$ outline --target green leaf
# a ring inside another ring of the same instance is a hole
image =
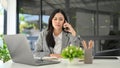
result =
[[[3,47],[0,47],[0,61],[1,59],[4,63],[11,59],[10,56],[9,51],[8,51],[6,43],[4,42],[3,35],[0,35],[0,36],[3,40]]]

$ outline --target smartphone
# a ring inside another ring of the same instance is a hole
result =
[[[67,27],[63,29],[66,31],[70,29]]]
[[[68,32],[66,31],[69,30],[69,29],[70,28],[66,27],[65,26],[64,31]],[[64,21],[68,23],[66,20]]]

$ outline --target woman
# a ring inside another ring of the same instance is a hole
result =
[[[67,22],[68,20],[67,21],[67,17],[64,12],[64,11],[60,9],[56,9],[51,15],[49,19],[48,26],[47,30],[45,30],[41,32],[38,40],[37,41],[36,47],[35,48],[35,52],[39,52],[41,51],[45,52],[49,52],[49,54],[51,57],[55,57],[60,58],[61,56],[60,57],[61,52],[63,49],[64,48],[71,44],[74,45],[79,46],[80,44],[80,39],[81,38],[77,37],[76,32],[71,25]]]

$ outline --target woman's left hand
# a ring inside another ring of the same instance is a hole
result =
[[[62,58],[63,57],[59,54],[50,54],[50,57]]]
[[[65,31],[69,32],[74,36],[76,36],[76,32],[70,24],[66,22],[67,23],[64,23],[63,27],[68,29],[65,29]]]

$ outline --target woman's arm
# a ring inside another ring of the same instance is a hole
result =
[[[69,35],[70,39],[70,44],[77,46],[81,46],[81,39],[79,35],[73,36],[71,34]]]
[[[69,28],[66,30],[64,30],[70,33],[69,38],[70,36],[70,44],[78,46],[80,46],[81,42],[81,39],[79,35],[77,35],[76,31],[74,29],[71,25],[72,24],[70,24],[66,22],[64,25],[64,28]]]

